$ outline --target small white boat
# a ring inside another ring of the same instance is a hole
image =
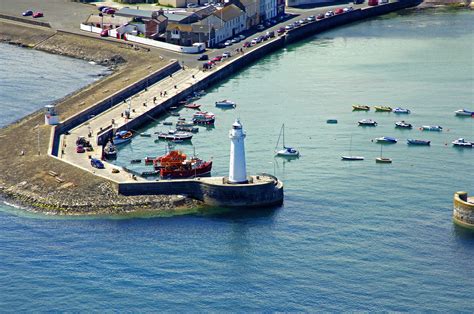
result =
[[[453,146],[462,147],[472,148],[473,144],[472,142],[467,141],[463,138],[458,138],[458,139],[452,142]]]
[[[228,100],[223,100],[215,102],[215,106],[217,107],[224,108],[234,108],[236,107],[236,103],[232,101]]]
[[[141,137],[151,137],[151,134],[149,133],[143,132],[139,134]]]
[[[353,161],[357,161],[364,160],[364,157],[362,156],[354,156],[351,154],[352,146],[352,134],[350,140],[350,144],[349,155],[347,156],[341,156],[341,160]]]
[[[421,127],[421,130],[426,131],[442,131],[443,128],[440,126],[439,125],[435,126],[426,125]]]
[[[401,128],[410,129],[412,128],[412,124],[406,122],[402,120],[403,121],[399,121],[395,123],[395,127],[397,128]]]
[[[377,122],[371,119],[363,119],[359,121],[358,120],[358,125],[361,126],[377,126]]]
[[[466,109],[458,109],[460,110],[456,110],[455,113],[456,116],[469,116],[469,117],[474,115],[474,112],[472,111],[470,111]]]
[[[299,151],[291,147],[287,147],[285,144],[285,137],[284,128],[284,124],[283,124],[280,131],[279,137],[277,143],[275,147],[275,152],[276,156],[287,157],[299,157],[300,154]],[[280,139],[283,134],[283,149],[277,150],[277,148],[279,144]]]
[[[408,109],[406,109],[398,107],[393,109],[393,113],[400,114],[409,114],[412,112]]]
[[[396,138],[390,137],[380,137],[375,139],[377,143],[397,143],[398,140]]]

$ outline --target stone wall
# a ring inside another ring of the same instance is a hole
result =
[[[474,228],[474,203],[468,203],[468,197],[466,192],[456,192],[454,196],[453,213],[453,220],[457,223],[461,225],[470,227]]]

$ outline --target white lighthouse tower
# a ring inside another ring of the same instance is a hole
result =
[[[59,117],[55,110],[55,106],[53,105],[46,105],[45,108],[45,124],[48,125],[55,125],[59,124]]]
[[[246,169],[245,153],[244,142],[246,135],[243,131],[242,125],[238,119],[236,119],[232,126],[232,128],[229,132],[229,137],[231,140],[230,158],[229,171],[229,177],[228,179],[229,183],[248,183]]]

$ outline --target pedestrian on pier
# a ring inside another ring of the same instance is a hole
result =
[[[177,89],[177,85],[174,85],[174,88]]]
[[[157,98],[156,100],[156,96],[154,96],[153,98],[153,102],[155,105]]]
[[[160,97],[164,96],[163,95],[162,91],[161,93],[160,91]]]

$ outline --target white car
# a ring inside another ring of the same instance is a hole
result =
[[[291,24],[288,24],[285,28],[285,30],[290,30],[294,28],[295,27]]]
[[[240,42],[240,38],[236,37],[237,38],[234,38],[230,41],[234,44]]]
[[[239,35],[239,39],[242,40],[243,40],[247,37],[243,35]]]
[[[223,58],[227,58],[231,57],[231,53],[228,51],[227,51],[223,53],[222,56]]]
[[[326,12],[324,16],[325,16],[325,18],[331,17],[334,16],[334,12],[333,11],[329,11],[327,12]]]
[[[231,46],[232,45],[232,41],[231,40],[227,40],[224,44],[226,46]]]
[[[353,8],[351,7],[347,7],[343,9],[344,14],[345,13],[353,11]]]
[[[308,17],[307,20],[308,22],[312,22],[316,20],[315,16],[313,15],[312,15]]]
[[[257,44],[257,40],[255,39],[253,39],[250,44],[251,46],[255,46]]]

